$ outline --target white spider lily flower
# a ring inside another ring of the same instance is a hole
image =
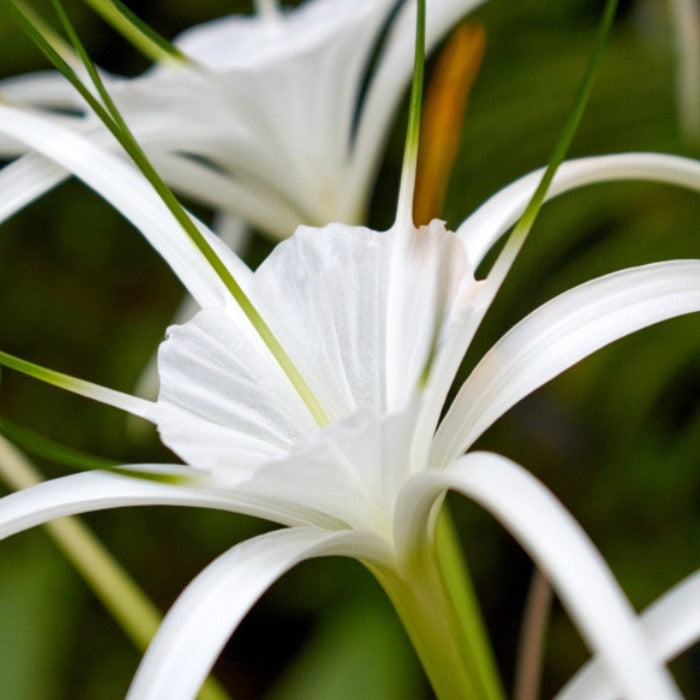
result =
[[[261,3],[261,13],[226,17],[186,30],[174,43],[191,61],[184,63],[165,62],[135,79],[104,78],[122,114],[165,180],[178,191],[215,209],[235,216],[279,239],[288,236],[301,224],[318,226],[333,222],[362,223],[389,125],[412,73],[415,2],[405,2],[397,9],[397,0],[308,0],[292,11],[275,10],[276,3]],[[61,74],[40,73],[12,78],[0,84],[0,97],[37,108],[81,112],[76,118],[63,114],[54,119],[73,126],[105,146],[114,142]],[[34,183],[31,190],[16,184],[18,195],[12,206],[21,206],[67,177],[68,172],[31,155],[13,164],[0,180],[25,179]],[[431,0],[427,8],[427,44],[430,49],[459,18],[484,0]],[[10,138],[0,142],[0,155],[14,156],[24,151]],[[375,59],[372,55],[383,32],[385,36]]]
[[[565,292],[531,314],[503,336],[472,372],[441,422],[440,414],[461,359],[495,291],[491,276],[477,282],[473,274],[486,253],[524,209],[537,183],[537,172],[515,182],[486,203],[453,234],[438,221],[417,230],[404,222],[383,233],[336,223],[319,230],[304,226],[277,248],[255,273],[222,246],[222,260],[283,346],[322,410],[313,415],[267,346],[143,177],[132,167],[72,131],[12,107],[0,106],[0,130],[79,176],[131,219],[173,268],[203,309],[190,323],[171,328],[158,356],[162,390],[156,403],[96,388],[77,379],[63,382],[68,388],[154,421],[164,440],[189,466],[143,467],[189,478],[178,486],[102,472],[81,473],[48,482],[0,499],[0,535],[5,536],[61,515],[128,505],[165,504],[212,507],[262,517],[289,527],[238,544],[204,570],[190,585],[168,615],[133,683],[132,697],[188,697],[194,694],[237,624],[269,585],[302,559],[331,554],[356,557],[366,563],[384,586],[406,625],[438,693],[471,692],[480,697],[497,696],[466,671],[466,648],[435,565],[433,542],[436,508],[450,488],[480,503],[510,530],[547,574],[593,652],[602,660],[612,692],[635,698],[676,698],[677,691],[640,623],[594,546],[555,498],[527,472],[503,457],[478,452],[464,455],[478,435],[520,399],[595,350],[635,330],[674,316],[700,310],[700,260],[676,260],[620,271]],[[685,158],[655,154],[629,154],[581,159],[561,164],[549,196],[592,182],[631,178],[659,180],[700,190],[700,164]]]

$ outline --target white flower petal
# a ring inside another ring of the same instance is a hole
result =
[[[163,406],[159,418],[159,428],[163,442],[190,464],[211,473],[213,487],[256,502],[282,504],[288,510],[301,509],[308,514],[307,521],[338,529],[344,527],[374,531],[387,538],[391,538],[391,524],[388,517],[410,461],[409,451],[414,423],[414,410],[383,417],[369,411],[361,411],[290,443],[285,448],[266,442],[232,426],[224,426],[184,411]]]
[[[47,192],[65,179],[68,174],[64,168],[36,153],[29,153],[0,169],[0,222],[9,218],[28,204]]]
[[[18,76],[13,76],[0,81],[0,97],[4,100],[39,107],[70,110],[81,109],[84,104],[81,98],[73,87],[64,76],[57,71],[40,71]]]
[[[188,196],[205,205],[243,217],[253,226],[261,228],[277,239],[291,235],[301,219],[301,214],[283,197],[278,197],[273,189],[261,189],[259,182],[251,184],[191,158],[176,153],[172,154],[151,150],[148,143],[142,143],[158,171],[173,189]]]
[[[400,413],[380,415],[362,410],[327,427],[315,435],[296,444],[285,458],[263,464],[250,473],[248,480],[241,482],[236,490],[262,499],[273,495],[281,501],[300,505],[340,521],[353,529],[376,532],[387,539],[391,539],[390,515],[410,462],[411,439],[415,422],[415,408]]]
[[[669,318],[700,310],[700,260],[676,260],[627,269],[591,281],[566,292],[538,308],[509,331],[488,351],[464,383],[438,429],[431,458],[433,466],[444,465],[463,452],[497,419],[524,397],[563,371],[607,344],[637,330]]]
[[[227,640],[250,609],[271,584],[295,565],[309,558],[332,555],[350,556],[368,560],[383,559],[386,553],[375,539],[369,536],[350,532],[331,533],[313,528],[296,528],[272,532],[241,543],[218,558],[193,580],[168,613],[141,664],[129,692],[128,698],[167,698],[174,700],[194,697]]]
[[[319,230],[300,228],[293,238],[279,245],[257,271],[250,292],[332,419],[345,416],[360,407],[389,411],[402,410],[412,401],[431,351],[444,340],[444,334],[454,313],[461,311],[465,297],[475,280],[459,239],[447,233],[442,223],[435,221],[429,226],[405,231],[397,227],[385,233],[334,224]]]
[[[208,310],[202,312],[184,326],[172,326],[159,350],[158,363],[161,389],[154,415],[166,443],[178,452],[188,463],[209,467],[209,460],[203,461],[203,453],[193,454],[187,449],[191,433],[193,441],[191,449],[199,451],[217,449],[213,441],[195,437],[206,424],[226,430],[231,444],[225,460],[235,462],[252,449],[271,459],[306,434],[315,432],[316,426],[304,404],[276,362],[260,343],[253,343],[243,334],[230,316],[221,311]],[[248,463],[244,462],[236,466],[246,467]]]
[[[334,224],[321,230],[301,228],[292,238],[278,246],[257,271],[248,287],[249,295],[310,386],[331,420],[348,416],[358,409],[401,411],[413,400],[430,354],[441,341],[453,313],[462,309],[464,288],[468,290],[474,279],[458,238],[448,234],[437,221],[429,228],[381,233]],[[314,430],[308,412],[268,352],[241,335],[231,317],[213,310],[201,315],[190,327],[173,328],[161,351],[162,399],[221,425],[240,429],[276,444],[285,445]],[[235,416],[242,416],[243,426]]]
[[[453,352],[453,335],[464,343],[462,317],[467,311],[475,282],[460,239],[446,232],[440,221],[428,227],[382,233],[335,224],[320,230],[300,228],[292,238],[279,245],[256,272],[248,288],[252,300],[279,339],[332,421],[321,433],[268,350],[239,332],[235,319],[218,310],[204,311],[184,327],[172,327],[159,355],[161,394],[153,415],[165,443],[189,464],[215,471],[218,477],[261,494],[268,492],[339,517],[357,527],[380,521],[377,511],[390,512],[398,486],[428,448],[433,429],[414,431],[417,407],[426,396],[448,391],[443,375],[452,374],[462,354]],[[442,379],[433,388],[429,371],[427,388],[423,388],[427,366],[432,357]],[[305,493],[298,490],[309,481],[297,475],[304,472],[314,482],[312,465],[322,474]]]
[[[43,71],[8,78],[0,82],[0,101],[37,109],[46,117],[59,123],[70,124],[78,124],[83,121],[80,115],[84,107],[82,99],[66,79],[58,71]],[[0,158],[13,158],[25,152],[24,145],[0,133]]]
[[[181,106],[183,91],[198,93],[202,98],[184,106],[190,112],[198,103],[207,105],[206,121],[216,130],[223,146],[242,140],[229,135],[232,119],[240,134],[255,144],[244,159],[237,144],[228,168],[234,175],[241,166],[258,179],[292,199],[302,215],[298,220],[310,224],[324,224],[335,219],[345,220],[353,212],[343,191],[355,105],[375,39],[392,4],[392,0],[327,0],[306,3],[293,11],[280,14],[273,22],[255,15],[226,17],[191,29],[176,40],[178,47],[201,62],[209,70],[193,71],[183,82],[183,74],[159,72],[144,77],[143,88],[153,83],[161,98],[168,92]],[[138,80],[129,89],[139,90]]]
[[[295,509],[276,504],[272,498],[262,502],[253,498],[212,488],[167,484],[141,478],[98,471],[78,473],[45,482],[0,498],[0,539],[56,518],[118,507],[156,505],[166,505],[210,508],[251,515],[285,524],[299,524],[316,523],[322,520],[300,507]],[[183,467],[167,467],[167,473],[190,478],[197,477],[199,472]],[[134,467],[162,473],[163,465],[138,465]]]
[[[680,697],[670,676],[663,665],[657,662],[640,623],[601,556],[577,523],[549,491],[524,469],[500,456],[486,453],[473,453],[462,458],[445,470],[421,473],[408,483],[396,510],[395,525],[398,553],[409,552],[414,541],[425,536],[430,514],[434,503],[448,489],[456,490],[480,504],[502,523],[529,553],[548,578],[592,649],[604,663],[617,694],[637,700],[657,700]]]
[[[644,611],[641,620],[659,661],[668,662],[697,642],[700,638],[700,571],[696,571],[661,597]],[[581,700],[595,698],[595,700],[615,700],[615,693],[608,685],[606,669],[598,660],[594,659],[581,669],[557,696],[557,700]]]
[[[569,190],[595,183],[620,180],[648,180],[672,184],[700,191],[700,162],[692,159],[657,153],[626,153],[577,159],[564,162],[560,165],[548,190],[546,199],[550,199]],[[456,233],[465,240],[473,265],[478,267],[484,256],[493,245],[518,219],[525,209],[542,176],[544,169],[540,169],[522,177],[495,194],[460,225]]]
[[[0,131],[22,140],[30,147],[59,163],[79,177],[109,201],[143,233],[173,269],[183,283],[202,306],[221,306],[227,297],[222,284],[211,267],[180,227],[148,182],[132,167],[119,158],[93,145],[88,139],[33,114],[0,104]],[[207,232],[210,243],[227,257],[226,262],[234,271],[247,269],[214,235]]]

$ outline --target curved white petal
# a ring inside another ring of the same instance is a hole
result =
[[[668,591],[644,611],[641,618],[644,627],[659,661],[668,662],[697,642],[700,638],[700,570],[696,572]],[[581,669],[557,696],[557,700],[615,700],[615,694],[608,684],[607,672],[602,663],[594,659]]]
[[[627,269],[588,282],[562,294],[537,309],[506,333],[485,355],[462,386],[439,428],[434,441],[431,462],[435,466],[444,465],[463,452],[497,419],[524,397],[563,371],[607,344],[637,330],[669,318],[700,310],[700,260],[676,260]]]
[[[689,158],[657,153],[625,153],[569,160],[560,165],[547,192],[547,200],[572,189],[595,183],[622,180],[647,180],[671,184],[700,191],[700,162]],[[521,216],[541,179],[544,169],[540,169],[522,177],[504,188],[490,198],[460,225],[456,233],[464,239],[473,264],[477,268],[484,256],[493,245]]]
[[[577,523],[549,491],[524,469],[500,456],[486,453],[473,453],[462,458],[445,470],[419,474],[407,486],[396,508],[395,527],[399,556],[410,551],[414,541],[426,535],[426,528],[433,505],[448,489],[456,490],[480,504],[502,523],[529,553],[541,570],[545,572],[566,608],[576,622],[588,644],[604,663],[618,695],[639,700],[657,700],[680,697],[670,676],[663,665],[658,663],[640,623],[601,556]]]
[[[0,499],[0,539],[59,517],[119,507],[154,505],[166,505],[210,508],[251,515],[284,524],[333,523],[304,509],[279,505],[271,498],[265,501],[214,488],[166,484],[147,479],[98,471],[74,474],[42,483],[11,494]],[[184,467],[168,467],[168,473],[190,478],[201,473]],[[162,465],[152,465],[150,469],[162,472]],[[139,468],[149,469],[149,465],[139,465]]]
[[[84,103],[74,88],[64,76],[57,71],[39,71],[31,73],[6,78],[0,82],[0,99],[40,107],[56,108],[69,110],[83,107]]]
[[[74,132],[28,112],[0,104],[0,131],[23,141],[29,146],[68,169],[94,189],[112,204],[142,232],[168,263],[183,283],[202,306],[222,306],[227,296],[221,282],[208,263],[183,231],[145,178],[127,163],[103,149],[96,147],[87,139]],[[219,251],[223,247],[213,234],[208,233],[210,241]],[[228,250],[229,260],[235,257]],[[246,268],[242,263],[238,263],[239,268]]]
[[[408,1],[400,8],[388,32],[385,44],[379,56],[375,71],[370,80],[366,96],[361,109],[352,156],[352,166],[348,188],[352,200],[362,203],[373,183],[374,174],[382,153],[382,144],[393,115],[412,75],[414,55],[416,3]],[[484,0],[432,0],[426,4],[426,53],[430,52],[445,34],[459,19],[484,2]]]
[[[37,109],[45,116],[60,123],[81,123],[84,106],[81,98],[70,83],[58,71],[43,71],[17,76],[13,76],[0,81],[0,101]],[[15,140],[0,133],[0,158],[13,158],[27,150]]]
[[[4,221],[33,201],[50,190],[69,176],[64,168],[36,153],[28,153],[0,169],[0,222]]]
[[[194,697],[227,640],[256,601],[280,576],[303,560],[321,556],[338,555],[385,562],[386,552],[373,537],[351,532],[332,533],[313,528],[296,528],[271,532],[239,544],[218,558],[193,580],[169,611],[142,662],[127,697],[134,699],[156,698],[185,699]]]
[[[172,154],[161,151],[152,151],[147,143],[143,143],[144,147],[158,171],[173,189],[188,196],[205,205],[243,217],[253,226],[261,228],[275,238],[285,238],[292,234],[303,217],[284,197],[278,197],[272,187],[261,187],[259,182],[249,183],[190,158],[176,153]],[[173,138],[172,146],[176,148],[177,144]]]

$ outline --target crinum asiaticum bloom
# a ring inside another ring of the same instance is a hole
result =
[[[190,61],[165,61],[136,79],[105,77],[109,90],[135,135],[163,177],[172,187],[194,200],[242,220],[278,238],[290,235],[299,224],[322,225],[332,222],[361,223],[392,117],[409,81],[413,63],[415,2],[406,2],[394,13],[398,0],[308,0],[294,10],[282,11],[273,0],[260,0],[258,14],[229,16],[187,30],[173,43]],[[113,143],[110,136],[62,75],[56,72],[16,77],[0,83],[0,98],[30,106],[106,145]],[[12,164],[0,177],[5,188],[13,181],[16,195],[0,207],[19,207],[68,176],[68,172],[32,154]],[[427,44],[430,49],[458,19],[484,0],[430,0],[427,9]],[[11,140],[0,138],[0,155],[15,157],[25,149]],[[45,110],[79,111],[79,116],[57,115]],[[372,55],[387,23],[386,33],[376,59]]]
[[[480,503],[508,528],[545,571],[601,664],[588,675],[622,695],[638,698],[674,698],[678,693],[660,660],[671,650],[642,627],[595,548],[553,496],[526,471],[499,455],[466,452],[483,431],[524,396],[603,345],[652,323],[700,309],[700,260],[676,260],[620,271],[570,290],[536,310],[503,336],[472,371],[441,421],[446,396],[465,351],[503,276],[498,262],[483,281],[473,275],[484,255],[521,214],[542,173],[532,173],[502,190],[450,234],[439,221],[416,230],[406,216],[385,233],[334,223],[320,230],[302,226],[253,273],[202,224],[197,225],[285,351],[286,365],[199,251],[141,175],[122,160],[69,129],[19,109],[0,105],[0,130],[83,179],[128,217],[164,257],[203,310],[189,323],[171,328],[159,354],[160,394],[155,403],[34,368],[3,353],[1,362],[153,421],[165,443],[188,465],[165,468],[185,482],[174,485],[105,472],[81,473],[41,484],[0,499],[0,534],[4,536],[58,516],[127,505],[167,504],[210,507],[258,516],[288,526],[234,546],[197,576],[170,612],[134,680],[133,697],[187,697],[195,693],[229,635],[255,601],[271,583],[302,559],[329,554],[352,556],[366,563],[383,585],[402,618],[438,693],[498,696],[464,666],[466,651],[434,559],[435,512],[446,490],[453,489]],[[700,163],[683,158],[656,154],[628,154],[569,161],[558,168],[549,196],[592,182],[630,178],[659,180],[700,190]],[[163,466],[140,465],[144,471],[163,471]]]

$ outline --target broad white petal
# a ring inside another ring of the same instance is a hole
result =
[[[189,434],[195,436],[204,426],[201,421],[229,431],[230,448],[226,460],[236,464],[243,454],[253,449],[268,458],[279,456],[281,451],[304,435],[315,433],[316,425],[302,401],[275,360],[261,343],[252,343],[227,313],[210,310],[202,312],[184,326],[171,326],[158,354],[160,393],[154,415],[164,440],[189,463],[204,466],[201,453],[196,461],[184,448]],[[193,449],[209,450],[215,447],[214,442],[194,437]],[[238,432],[240,440],[233,440],[233,435]],[[247,467],[247,459],[237,466]],[[185,425],[178,425],[181,417]],[[190,416],[193,422],[186,426]]]
[[[375,69],[369,83],[366,97],[362,105],[353,149],[350,181],[347,186],[351,199],[363,202],[373,183],[375,172],[383,152],[382,146],[392,118],[409,83],[412,74],[414,58],[416,2],[404,2],[389,30]],[[462,17],[475,8],[482,4],[484,0],[431,0],[426,5],[426,52],[430,52],[452,26]]]
[[[564,162],[559,167],[547,193],[547,200],[575,188],[601,182],[624,180],[647,180],[671,184],[700,191],[700,162],[689,158],[657,153],[626,153],[577,159]],[[484,256],[493,245],[518,219],[525,209],[542,176],[544,169],[540,169],[522,177],[496,193],[459,226],[456,233],[464,239],[473,263],[477,268]]]
[[[566,292],[538,308],[509,331],[490,349],[464,383],[439,428],[433,445],[432,462],[434,466],[444,465],[463,452],[497,419],[524,397],[563,371],[607,344],[644,327],[680,315],[700,310],[700,260],[676,260],[627,269],[591,281]]]
[[[413,398],[431,352],[439,349],[454,314],[461,311],[474,283],[472,270],[459,240],[447,232],[441,222],[433,221],[430,226],[407,230],[396,227],[383,234],[362,228],[333,225],[317,230],[302,227],[292,238],[278,246],[257,271],[250,291],[304,375],[331,418],[344,417],[361,406],[386,411],[403,410]]]
[[[426,452],[433,429],[413,430],[419,401],[450,386],[442,379],[433,393],[431,373],[424,389],[426,369],[432,358],[444,370],[443,351],[464,326],[454,321],[467,311],[474,279],[460,240],[435,221],[430,227],[381,233],[334,224],[320,230],[300,228],[292,238],[279,245],[256,272],[248,288],[251,298],[304,377],[332,423],[321,432],[269,352],[240,333],[234,321],[222,311],[206,310],[185,326],[171,328],[159,357],[161,392],[154,416],[164,442],[189,464],[208,469],[259,492],[271,489],[278,478],[275,494],[339,516],[354,527],[376,521],[375,511],[390,510],[398,485],[416,463],[410,451],[388,459],[387,450],[394,436],[403,447],[415,442],[417,455]],[[323,475],[307,493],[299,493],[299,484],[308,483],[294,475],[308,472],[314,464]],[[450,363],[459,362],[460,353],[449,352]]]
[[[139,667],[128,695],[132,699],[156,698],[185,699],[194,697],[227,640],[250,609],[272,583],[301,561],[320,556],[337,555],[383,561],[387,553],[373,537],[351,532],[332,533],[313,528],[295,528],[271,532],[239,544],[218,558],[193,580],[168,613]]]
[[[208,263],[181,229],[166,207],[143,176],[121,159],[95,146],[87,139],[68,129],[59,127],[50,121],[24,111],[0,104],[0,131],[25,142],[29,146],[68,169],[83,180],[111,203],[142,232],[169,264],[180,279],[202,306],[222,306],[227,297],[221,282]],[[211,243],[220,249],[220,243],[213,234],[209,234]]]
[[[291,239],[280,244],[258,269],[248,288],[251,298],[301,372],[331,420],[342,418],[361,408],[383,411],[403,410],[414,397],[431,352],[439,345],[454,313],[460,312],[474,277],[457,238],[436,221],[430,227],[381,233],[335,224],[319,230],[301,227]],[[230,425],[230,415],[239,409],[227,409],[225,414],[197,408],[197,395],[258,412],[260,429],[275,431],[284,442],[310,431],[311,424],[299,399],[284,386],[289,383],[271,358],[244,339],[228,317],[214,310],[201,316],[192,327],[174,328],[162,351],[163,400],[187,408],[222,425]],[[221,381],[232,385],[223,392]]]
[[[176,40],[177,45],[204,65],[199,77],[200,87],[195,84],[197,76],[193,74],[184,86],[181,75],[153,74],[152,81],[163,95],[167,89],[182,103],[183,91],[199,91],[211,112],[205,118],[224,139],[228,113],[256,145],[241,164],[241,154],[232,157],[228,168],[233,174],[242,166],[259,181],[271,185],[292,200],[302,214],[300,221],[309,224],[324,224],[334,220],[344,220],[348,214],[344,184],[353,118],[364,71],[369,63],[375,40],[394,0],[327,0],[307,3],[292,11],[281,13],[274,21],[256,15],[227,17],[191,29]]]
[[[644,611],[641,620],[659,661],[668,662],[697,642],[700,638],[700,570],[696,572],[668,591]],[[581,700],[594,698],[598,700],[615,700],[615,692],[609,687],[606,669],[600,661],[594,659],[581,669],[557,696],[557,700]]]
[[[146,479],[98,471],[79,473],[41,483],[6,496],[0,500],[0,539],[59,517],[119,507],[153,505],[166,505],[210,508],[246,514],[286,524],[301,524],[318,522],[320,518],[308,518],[301,508],[295,510],[276,504],[272,498],[266,502],[213,488],[166,484]],[[174,466],[168,468],[167,473],[180,474],[188,479],[201,474],[195,470]],[[150,470],[162,471],[162,465],[151,465]],[[139,468],[149,469],[149,465],[139,465]]]
[[[486,453],[473,453],[462,458],[443,471],[424,472],[409,482],[397,505],[395,523],[398,554],[409,552],[413,542],[426,535],[429,518],[434,503],[449,489],[455,490],[480,504],[505,526],[526,550],[549,579],[592,650],[603,661],[617,694],[637,700],[657,700],[680,697],[666,668],[657,662],[642,626],[601,556],[575,520],[540,482],[519,466],[500,456]]]

